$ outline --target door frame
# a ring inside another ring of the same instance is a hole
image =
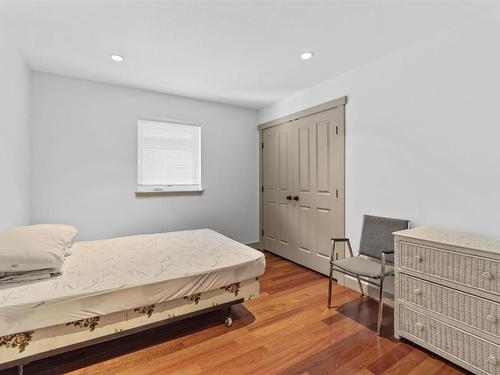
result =
[[[322,112],[330,110],[340,106],[344,106],[347,102],[347,96],[343,96],[338,98],[337,98],[303,110],[272,120],[258,125],[259,139],[259,183],[258,187],[259,191],[259,248],[263,251],[263,191],[263,130],[271,127],[280,125]],[[345,238],[345,156],[345,109],[342,112],[342,118],[344,130],[344,168],[343,185],[339,194],[343,194],[343,235]],[[343,285],[343,280],[336,280]]]

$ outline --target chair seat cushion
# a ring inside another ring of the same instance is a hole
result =
[[[377,279],[381,277],[381,264],[366,258],[359,256],[355,256],[332,262],[334,266],[345,271],[357,275]],[[394,267],[386,264],[385,269],[385,276],[393,274],[394,270]]]

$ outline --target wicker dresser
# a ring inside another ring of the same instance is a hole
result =
[[[500,240],[489,237],[461,233],[430,227],[419,227],[395,233],[395,338],[403,337],[443,357],[476,374],[500,374]]]

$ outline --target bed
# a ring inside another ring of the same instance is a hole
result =
[[[22,373],[22,364],[61,352],[107,340],[216,309],[227,309],[226,326],[231,325],[230,306],[257,297],[259,293],[259,278],[265,271],[265,260],[262,253],[208,229],[195,230],[123,237],[105,240],[76,242],[71,249],[72,254],[65,261],[62,276],[43,281],[20,284],[0,285],[0,369],[18,365]]]

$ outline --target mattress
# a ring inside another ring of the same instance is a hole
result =
[[[235,283],[260,277],[265,271],[265,259],[262,253],[208,229],[194,230],[123,237],[104,240],[76,242],[72,248],[72,255],[65,259],[63,275],[52,279],[17,285],[0,285],[0,336],[37,329],[125,310],[141,306],[163,302],[223,287]]]

